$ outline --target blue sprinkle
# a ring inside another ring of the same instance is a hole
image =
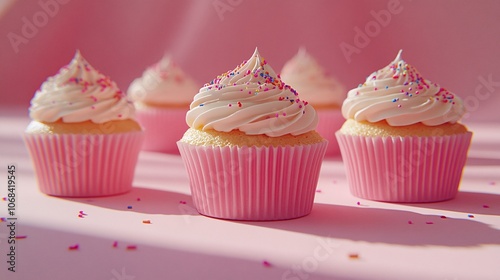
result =
[[[394,102],[398,101],[398,98],[395,98],[391,101]]]
[[[385,86],[385,89],[388,89],[389,87],[390,86]]]
[[[205,105],[203,104],[198,105],[201,107]]]
[[[129,205],[128,207],[127,205],[127,209],[132,209],[132,206]]]

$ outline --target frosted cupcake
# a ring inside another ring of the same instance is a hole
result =
[[[189,128],[178,143],[179,149],[189,176],[194,205],[201,214],[218,218],[242,220],[275,220],[296,218],[310,214],[321,165],[328,142],[315,131],[318,120],[314,108],[298,96],[297,92],[282,82],[256,49],[252,57],[232,70],[219,76],[211,82],[203,86],[195,96],[186,117]]]
[[[335,78],[327,74],[323,67],[302,47],[297,54],[291,59],[285,63],[281,73],[281,77],[283,81],[294,89],[315,108],[319,118],[319,122],[316,131],[329,141],[326,155],[329,156],[339,155],[340,150],[334,133],[339,130],[345,120],[342,116],[341,111],[341,105],[346,96],[346,91],[342,84],[338,82]]]
[[[135,167],[144,135],[141,128],[134,118],[135,110],[133,105],[119,89],[115,83],[92,67],[77,51],[70,64],[60,69],[56,75],[47,79],[36,93],[31,101],[30,116],[32,120],[25,131],[24,139],[32,160],[39,187],[42,193],[56,196],[79,197],[105,196],[131,191]]]
[[[431,202],[451,199],[456,196],[472,135],[465,126],[458,122],[465,112],[462,99],[438,85],[422,77],[414,67],[402,60],[400,51],[394,61],[384,68],[373,73],[357,88],[350,90],[342,108],[342,113],[347,120],[337,134],[351,192],[356,196],[373,200],[397,202]]]
[[[199,90],[199,85],[171,60],[170,56],[164,56],[159,62],[146,69],[141,77],[134,80],[131,84],[127,93],[133,99],[137,109],[137,118],[139,122],[145,129],[145,138],[143,146],[143,150],[178,154],[176,143],[182,136],[188,127],[185,121],[185,116],[194,95]]]

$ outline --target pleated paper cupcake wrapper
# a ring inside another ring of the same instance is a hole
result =
[[[319,119],[316,131],[329,142],[326,153],[327,158],[328,157],[336,156],[340,155],[340,150],[335,134],[342,126],[345,121],[340,110],[328,109],[317,109],[318,119]]]
[[[194,204],[199,213],[208,216],[225,219],[238,220],[252,220],[256,221],[289,219],[301,217],[310,213],[313,203],[321,165],[327,145],[327,140],[317,144],[299,146],[273,147],[210,147],[190,145],[179,141],[178,146],[189,176],[192,196]]]
[[[142,149],[148,151],[160,152],[172,154],[179,154],[176,142],[181,139],[184,133],[188,128],[185,119],[187,109],[174,108],[172,109],[163,109],[150,108],[146,109],[138,109],[136,112],[136,117],[139,123],[143,126],[145,133],[145,137]]]
[[[31,157],[40,191],[48,195],[70,197],[90,197],[114,195],[131,191],[135,168],[143,139],[143,132],[124,133],[101,135],[67,134],[53,135],[24,133],[24,140]]]
[[[457,193],[472,136],[470,132],[464,134],[432,137],[368,137],[348,135],[338,132],[337,136],[345,166],[347,178],[351,193],[355,196],[370,200],[393,202],[432,202],[453,199]]]

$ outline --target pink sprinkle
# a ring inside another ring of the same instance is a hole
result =
[[[433,224],[435,223],[428,221],[430,222],[426,222],[426,224]]]
[[[490,184],[488,185],[495,185],[497,183],[493,181],[488,183]]]
[[[140,201],[141,201],[141,197],[140,199],[139,197],[135,200]]]
[[[489,206],[487,205],[483,205],[483,208],[489,208]]]
[[[401,108],[403,106],[400,104],[399,103],[398,108]]]
[[[118,241],[114,241],[112,246],[113,248],[117,248],[118,246]]]
[[[232,107],[232,104],[228,104],[229,107]]]
[[[262,262],[263,267],[264,266],[267,267],[271,267],[272,266],[271,263],[265,260]]]
[[[7,201],[7,197],[3,197],[2,199],[3,201]]]
[[[317,193],[321,193],[323,191],[319,189],[316,190]]]
[[[414,223],[410,220],[409,219],[408,224],[412,225],[410,224],[412,224]]]
[[[358,201],[357,204],[359,206],[362,204]]]
[[[128,245],[126,248],[126,250],[136,250],[137,248],[137,246],[135,245]]]
[[[446,216],[443,215],[439,217],[442,219],[446,219]]]
[[[122,118],[122,114],[118,114],[118,118]]]
[[[28,237],[25,235],[18,235],[14,238],[17,240],[21,239],[25,239]]]
[[[80,209],[79,214],[83,215],[87,215],[88,214],[84,213],[85,212],[81,210]]]
[[[68,250],[78,250],[79,249],[79,245],[78,244],[74,244],[76,245],[70,246],[69,245]]]
[[[83,218],[85,217],[81,214],[79,214],[78,216],[79,218]]]
[[[379,89],[378,88],[374,88],[375,91]]]
[[[186,204],[186,201],[179,201],[180,204]]]

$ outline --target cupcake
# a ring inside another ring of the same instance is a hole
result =
[[[472,134],[466,127],[458,122],[465,112],[462,99],[435,83],[423,78],[417,70],[402,59],[400,51],[394,61],[384,68],[369,75],[364,83],[349,91],[342,107],[343,116],[347,119],[340,131],[336,133],[340,146],[342,157],[346,168],[347,178],[352,194],[358,197],[372,200],[394,202],[431,202],[452,199],[457,193]]]
[[[184,73],[185,72],[174,63],[169,56],[164,56],[159,62],[146,69],[141,77],[134,80],[129,87],[127,93],[134,102],[137,109],[137,120],[144,127],[145,133],[145,139],[143,145],[143,150],[178,154],[176,143],[187,129],[185,118],[186,111],[188,110],[194,94],[198,91],[199,87],[195,81]]]
[[[189,128],[178,143],[179,150],[188,173],[194,205],[201,214],[218,218],[240,220],[278,220],[296,218],[309,214],[312,207],[321,165],[328,143],[315,129],[318,119],[314,108],[299,97],[298,93],[281,81],[274,71],[260,55],[256,49],[252,57],[232,70],[219,76],[211,82],[204,85],[195,96],[186,115],[186,120]]]
[[[346,91],[342,84],[327,73],[314,58],[302,47],[297,54],[291,59],[285,63],[281,73],[282,80],[293,88],[316,109],[319,118],[319,122],[316,131],[329,141],[326,156],[334,156],[340,154],[339,147],[334,133],[339,130],[345,120],[342,116],[341,109],[342,103],[346,96]]]
[[[47,79],[33,97],[29,111],[32,120],[24,134],[24,139],[32,160],[39,188],[44,193],[49,195],[71,197],[88,197],[114,195],[131,190],[135,167],[143,138],[143,131],[134,118],[135,110],[133,105],[110,78],[97,71],[77,51],[70,64],[60,69],[56,75]]]

